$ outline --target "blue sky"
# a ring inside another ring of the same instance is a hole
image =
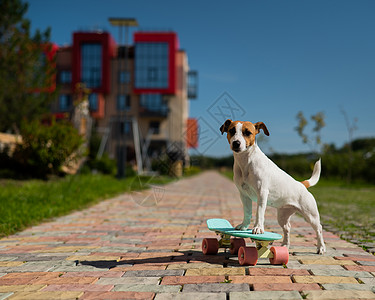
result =
[[[322,131],[323,143],[333,143],[339,147],[348,141],[348,133],[340,107],[346,111],[351,121],[357,118],[357,129],[354,133],[354,138],[375,136],[375,41],[374,37],[375,21],[375,1],[318,0],[314,1],[227,1],[215,0],[169,1],[70,0],[58,1],[30,0],[27,16],[31,21],[33,29],[52,27],[51,40],[59,45],[71,44],[73,31],[99,28],[109,31],[118,39],[118,30],[108,23],[108,17],[133,17],[137,19],[141,29],[158,30],[170,29],[178,33],[181,48],[187,51],[190,68],[199,72],[199,94],[197,100],[190,100],[190,116],[199,119],[201,125],[200,147],[192,152],[216,156],[230,155],[230,151],[225,137],[220,135],[218,129],[226,117],[254,122],[263,121],[271,134],[260,144],[265,152],[275,151],[292,153],[311,150],[308,146],[304,145],[294,129],[297,124],[296,115],[301,110],[307,118],[320,111],[324,111],[326,124]]]

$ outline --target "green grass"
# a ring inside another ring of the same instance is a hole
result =
[[[375,215],[374,211],[375,205],[375,186],[367,184],[357,183],[349,185],[342,181],[334,180],[328,180],[321,178],[319,183],[315,186],[308,189],[313,194],[316,199],[321,217],[321,221],[324,227],[328,230],[336,232],[343,238],[347,240],[354,241],[362,245],[375,242]],[[232,180],[233,178],[233,171],[226,171],[221,173]]]
[[[321,217],[322,224],[328,229],[339,233],[341,237],[347,240],[355,241],[362,245],[371,242],[375,242],[375,216],[374,212],[375,202],[375,186],[346,186],[342,184],[331,185],[323,181],[322,185],[319,184],[309,189],[315,197],[317,201]]]
[[[101,175],[88,175],[83,175],[69,176],[48,181],[36,180],[21,181],[11,180],[0,180],[0,237],[12,234],[25,228],[34,225],[51,218],[67,214],[72,211],[87,207],[104,199],[132,190],[140,190],[148,187],[147,184],[163,184],[172,180],[167,177],[133,177],[122,180],[109,176]]]

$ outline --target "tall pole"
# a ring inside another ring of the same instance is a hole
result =
[[[114,26],[119,26],[119,49],[122,45],[123,30],[125,29],[125,33],[124,54],[124,69],[122,69],[122,61],[121,57],[122,53],[118,52],[119,53],[118,74],[116,75],[120,76],[120,72],[124,71],[125,80],[124,84],[124,88],[122,90],[122,84],[119,80],[119,94],[124,96],[124,105],[123,110],[121,106],[120,107],[119,118],[122,128],[119,133],[123,132],[123,137],[120,137],[119,150],[118,152],[117,163],[118,168],[117,175],[120,178],[124,178],[126,169],[127,158],[126,139],[126,104],[127,96],[129,91],[128,87],[130,83],[126,80],[131,77],[126,74],[130,73],[128,69],[128,44],[129,26],[138,26],[138,22],[134,19],[126,18],[109,18],[109,22]],[[122,94],[121,91],[125,92]]]

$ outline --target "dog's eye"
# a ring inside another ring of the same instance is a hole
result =
[[[230,129],[229,132],[231,135],[234,135],[236,131],[236,129],[234,127]]]
[[[251,134],[252,133],[248,130],[245,130],[244,133],[245,136],[250,136]]]

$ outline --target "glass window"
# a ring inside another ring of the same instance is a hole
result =
[[[69,111],[72,107],[72,99],[71,95],[63,94],[61,95],[59,95],[59,110],[60,112],[64,112]]]
[[[81,44],[81,81],[85,83],[87,88],[97,88],[101,87],[102,79],[102,45],[98,43],[90,43],[86,44]]]
[[[198,80],[198,75],[197,71],[189,71],[188,74],[188,89],[187,87],[188,94],[188,98],[191,99],[195,99],[197,98]]]
[[[168,88],[169,79],[168,75],[168,71],[169,65],[168,58],[169,52],[168,43],[141,43],[136,43],[135,48],[135,88],[152,88],[163,89]]]
[[[129,83],[130,81],[130,72],[126,71],[119,71],[119,82],[120,84]]]
[[[98,109],[98,94],[94,93],[89,95],[89,109],[92,111],[97,111]]]
[[[131,105],[130,102],[130,95],[126,95],[120,94],[117,97],[117,110],[121,111],[128,110],[129,110]]]
[[[120,132],[123,136],[124,134],[126,135],[130,135],[132,132],[132,125],[131,121],[122,121],[118,122],[120,123]]]
[[[161,94],[142,94],[140,97],[140,106],[151,112],[156,112],[164,114],[167,114],[168,110],[168,106],[166,101],[164,101]]]
[[[60,71],[60,74],[59,79],[60,83],[65,84],[70,84],[72,81],[72,74],[70,70],[64,70]]]

